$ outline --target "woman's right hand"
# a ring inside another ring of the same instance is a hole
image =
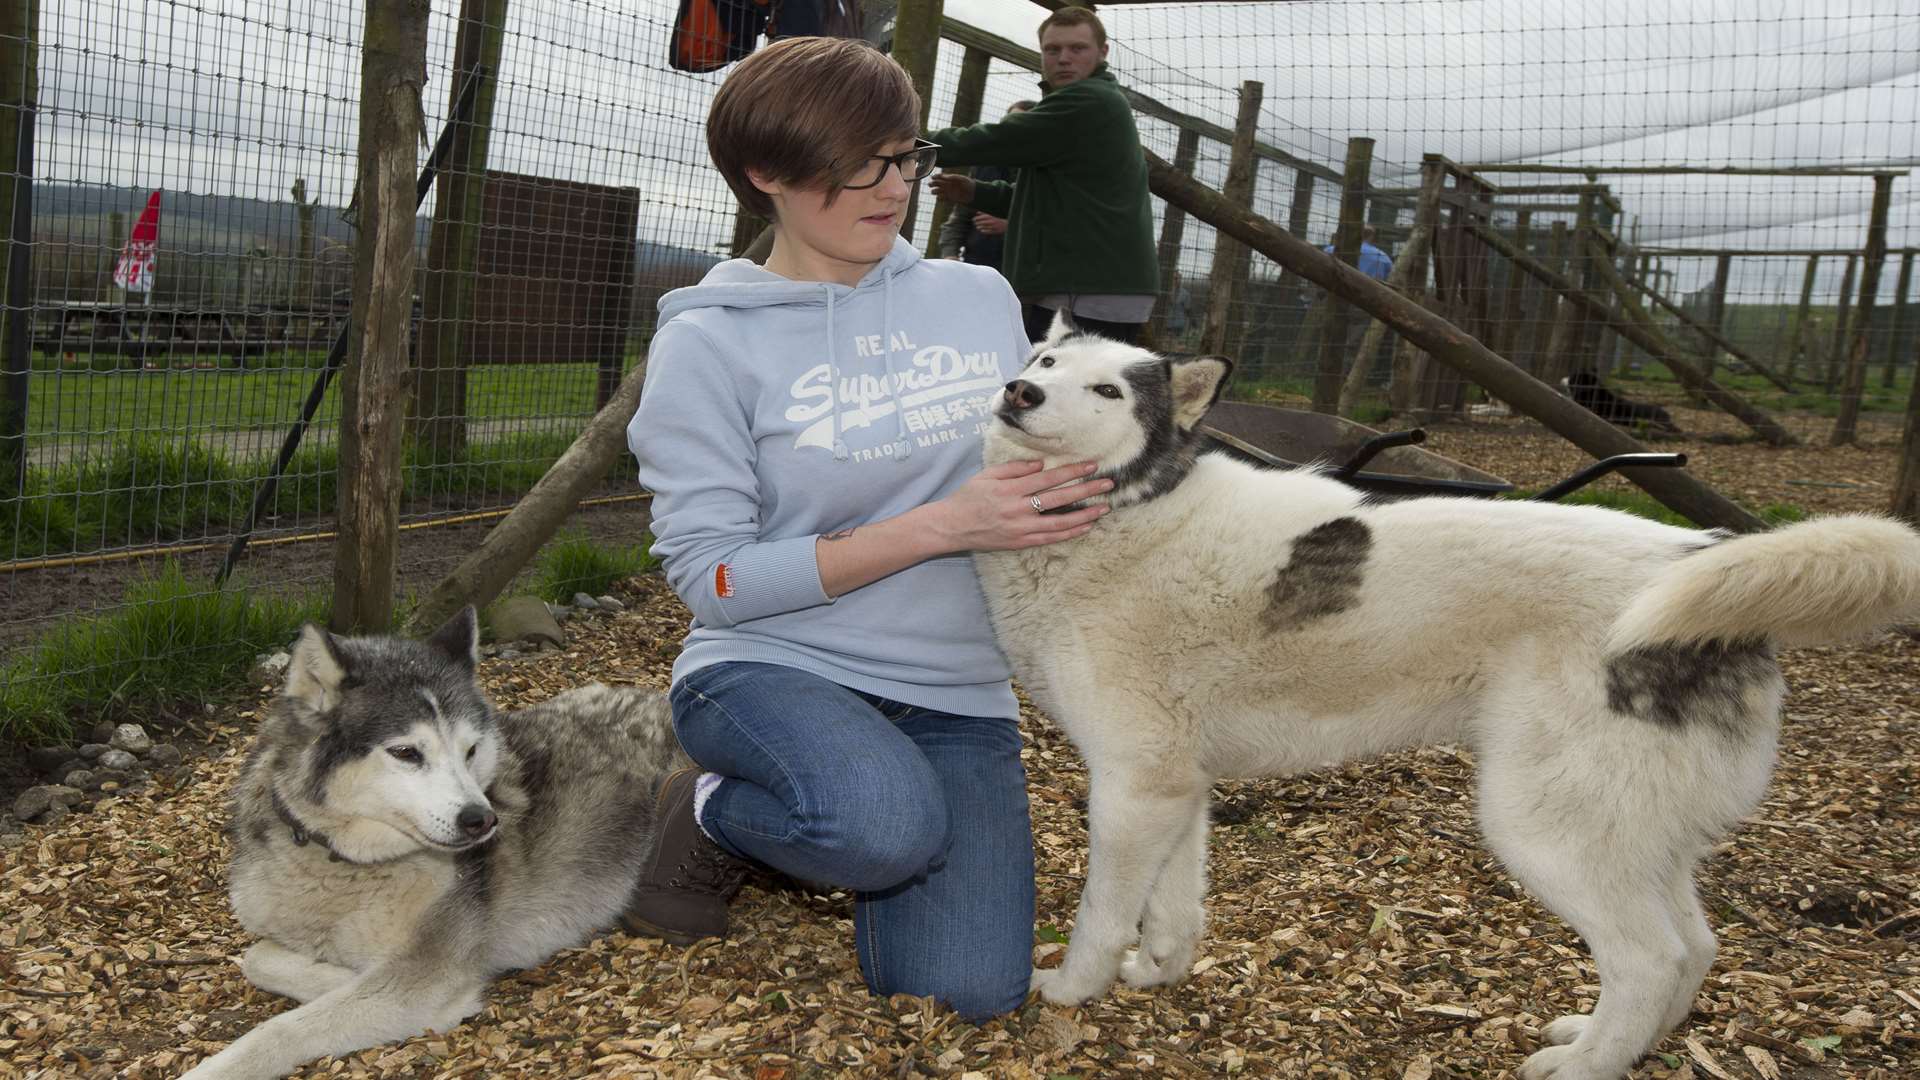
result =
[[[1103,495],[1113,489],[1113,481],[1107,478],[1085,479],[1097,468],[1094,462],[1080,462],[1043,469],[1037,460],[1001,463],[983,470],[947,498],[927,505],[931,526],[942,538],[949,551],[1012,550],[1059,542],[1085,535],[1110,508],[1105,502],[1055,514],[1048,512]]]

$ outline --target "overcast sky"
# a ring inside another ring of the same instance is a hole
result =
[[[1263,82],[1262,138],[1338,169],[1349,135],[1374,137],[1376,184],[1406,184],[1426,151],[1465,161],[1766,166],[1907,163],[1920,159],[1920,5],[1908,0],[1533,0],[1128,5],[1107,9],[1116,72],[1130,85],[1171,105],[1230,126],[1241,81]],[[302,175],[324,203],[343,205],[351,186],[358,89],[359,0],[44,0],[39,175],[47,180],[278,198]],[[701,120],[721,76],[672,73],[664,63],[674,0],[512,0],[492,167],[641,190],[643,239],[713,249],[725,244],[733,202],[707,163]],[[1858,179],[1685,177],[1612,177],[1642,242],[1709,246],[1848,247],[1861,244],[1872,184]],[[946,0],[947,13],[1028,45],[1045,11],[1026,0]],[[446,110],[455,0],[435,0],[428,109],[436,127]],[[987,100],[990,115],[1035,92],[1030,75],[996,62]],[[1920,216],[1910,177],[1896,182],[1893,244],[1920,244]],[[1266,168],[1255,200],[1261,212],[1285,219],[1292,174]],[[960,52],[944,47],[934,123],[948,115]],[[1756,259],[1735,287],[1763,293],[1779,278]],[[1225,174],[1225,148],[1209,147],[1198,173],[1214,184]],[[1174,130],[1143,122],[1143,140],[1171,158]],[[1331,194],[1321,193],[1312,239],[1332,231]],[[1197,229],[1189,261],[1203,264],[1208,231]]]

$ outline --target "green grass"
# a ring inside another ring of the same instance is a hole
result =
[[[121,606],[103,615],[64,621],[0,668],[0,746],[18,747],[66,740],[72,734],[74,718],[139,718],[230,691],[249,670],[258,652],[287,642],[302,622],[323,619],[327,600],[318,594],[288,597],[254,595],[238,585],[217,592],[187,578],[170,560],[160,571],[129,584]]]
[[[192,369],[192,361],[215,361],[213,356],[174,358],[180,366],[160,371],[94,371],[72,368],[35,370],[27,420],[30,446],[139,432],[158,435],[189,432],[283,429],[296,419],[326,354],[322,351],[274,354],[260,370]],[[539,418],[586,416],[593,412],[598,373],[594,363],[477,366],[468,371],[467,416],[472,421],[512,421]],[[339,381],[337,377],[323,397],[313,422],[323,427],[339,420]]]
[[[1758,374],[1728,371],[1724,366],[1716,369],[1713,378],[1716,383],[1738,394],[1763,410],[1779,413],[1807,413],[1833,417],[1839,410],[1840,400],[1837,395],[1828,395],[1819,386],[1809,385],[1788,394]],[[1675,378],[1663,366],[1647,361],[1639,372],[1617,372],[1610,380],[1615,389],[1631,397],[1644,395],[1663,400],[1676,400],[1682,393]],[[1883,412],[1904,413],[1914,376],[1912,367],[1898,369],[1894,387],[1882,387],[1878,363],[1871,365],[1861,404],[1862,413]]]
[[[49,470],[30,469],[24,498],[0,500],[0,558],[27,559],[228,534],[243,526],[257,486],[271,468],[268,459],[250,457],[237,461],[196,441],[162,440],[148,436],[120,443],[104,454]],[[523,434],[467,446],[450,460],[434,462],[412,447],[406,455],[403,497],[443,500],[512,496],[530,489],[574,440],[567,432]],[[269,514],[309,518],[330,512],[337,503],[338,450],[330,445],[298,450],[276,487]]]
[[[611,545],[591,539],[577,531],[564,531],[539,552],[531,584],[533,592],[549,603],[568,604],[576,593],[583,592],[596,596],[606,593],[615,582],[656,568],[660,563],[650,554],[651,536],[643,536],[641,542],[631,545]]]

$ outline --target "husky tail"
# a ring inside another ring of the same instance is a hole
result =
[[[1920,613],[1920,534],[1890,518],[1848,514],[1802,522],[1765,533],[1736,537],[1675,561],[1634,597],[1612,628],[1607,652],[1616,655],[1641,647],[1738,642],[1768,642],[1787,647],[1823,644],[1862,637]]]

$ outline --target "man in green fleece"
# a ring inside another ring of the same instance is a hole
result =
[[[1057,311],[1067,311],[1080,328],[1134,343],[1152,311],[1159,290],[1146,166],[1131,108],[1105,63],[1108,48],[1104,26],[1090,10],[1071,6],[1052,13],[1040,26],[1044,94],[1036,107],[997,122],[937,131],[928,137],[940,146],[940,166],[1001,165],[1019,169],[1015,182],[980,182],[948,172],[932,179],[935,193],[956,203],[1008,219],[1002,270],[1022,302],[1025,328],[1032,341],[1043,338]]]

